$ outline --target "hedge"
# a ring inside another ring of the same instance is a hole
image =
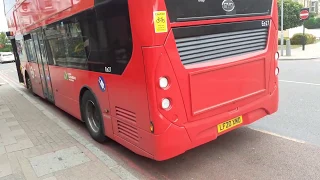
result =
[[[299,34],[295,34],[291,39],[291,44],[294,45],[302,45],[303,40],[304,38],[302,37],[304,37],[302,33],[297,33]],[[314,35],[310,34],[305,34],[306,42],[306,44],[312,44],[316,42],[316,37]]]
[[[305,24],[304,24],[307,29],[319,29],[320,27],[320,18],[312,17],[310,17],[309,20],[305,21]]]
[[[299,34],[295,34],[290,40],[291,45],[302,45],[303,35],[302,33],[297,33]],[[306,39],[307,37],[307,43],[305,44],[312,44],[316,42],[316,37],[314,35],[310,34],[305,34]],[[279,37],[278,41],[278,45],[281,45],[281,40]],[[284,45],[286,45],[286,40],[290,38],[284,38]]]

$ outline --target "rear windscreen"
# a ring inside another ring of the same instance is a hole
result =
[[[200,20],[209,19],[219,18],[238,17],[251,16],[266,15],[270,14],[272,5],[272,0],[165,0],[169,16],[171,22],[188,21]]]

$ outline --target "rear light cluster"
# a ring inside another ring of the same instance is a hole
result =
[[[275,54],[275,60],[278,60],[279,58],[279,53],[277,51]]]
[[[168,87],[169,83],[167,78],[165,77],[161,77],[159,80],[159,84],[160,88],[165,89]]]
[[[169,81],[167,77],[160,77],[159,82],[160,89],[161,87],[164,91],[165,90],[169,88]],[[170,109],[171,105],[171,102],[169,98],[163,98],[161,103],[161,107],[166,110]]]
[[[277,66],[275,70],[275,75],[277,76],[279,73],[279,68]]]
[[[279,53],[277,51],[275,54],[275,60],[278,61],[280,56],[279,57]],[[278,76],[279,72],[279,67],[276,66],[275,71],[275,75]],[[276,62],[276,64],[277,64],[277,63]]]

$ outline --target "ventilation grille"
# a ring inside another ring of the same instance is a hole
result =
[[[115,107],[116,111],[116,115],[119,119],[128,121],[134,123],[136,123],[136,114],[132,112],[119,107]]]
[[[137,143],[139,142],[139,138],[138,131],[136,125],[136,114],[132,112],[119,107],[116,107],[117,126],[118,134],[124,138],[131,142]]]
[[[139,142],[139,138],[137,128],[135,126],[131,125],[128,123],[118,120],[117,119],[118,134],[123,137],[127,139],[129,141],[137,143]]]
[[[268,28],[258,28],[260,29],[245,30],[215,34],[176,39],[176,42],[181,60],[184,65],[186,65],[206,61],[220,59],[252,52],[266,49],[266,44],[268,36]]]

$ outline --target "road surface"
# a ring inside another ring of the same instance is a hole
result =
[[[100,149],[115,159],[129,171],[141,179],[218,179],[224,180],[243,179],[247,180],[254,179],[320,179],[320,106],[320,61],[315,60],[311,61],[280,61],[280,106],[279,111],[274,115],[265,118],[247,127],[240,128],[221,137],[216,140],[189,151],[184,154],[170,160],[162,162],[157,162],[137,155],[128,150],[117,143],[112,141],[104,144],[98,144],[94,142]],[[44,106],[75,130],[82,136],[89,140],[91,139],[83,124],[74,118],[68,115],[52,105],[43,101]],[[0,77],[4,78],[14,85],[19,86],[14,63],[9,64],[0,64]]]

